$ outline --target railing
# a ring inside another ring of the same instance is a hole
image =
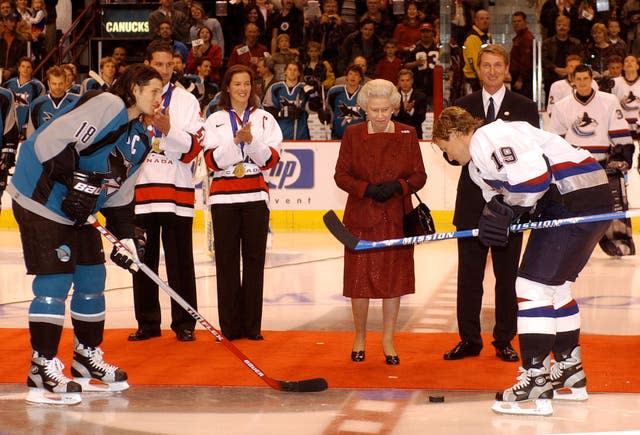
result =
[[[52,63],[60,64],[69,55],[71,55],[71,63],[77,64],[79,58],[86,49],[89,44],[91,39],[95,34],[98,27],[96,21],[100,15],[97,1],[93,1],[85,7],[73,22],[68,30],[62,35],[54,49],[45,56],[40,63],[34,70],[34,77],[45,78],[46,66]],[[55,62],[50,61],[55,60]]]

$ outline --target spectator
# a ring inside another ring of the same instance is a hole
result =
[[[263,57],[258,59],[257,67],[258,75],[254,82],[254,91],[257,98],[262,102],[263,99],[267,91],[272,84],[276,82],[273,60],[270,58],[265,58]]]
[[[402,59],[405,59],[413,48],[415,44],[420,38],[420,27],[422,23],[422,19],[419,15],[417,4],[412,0],[409,0],[405,6],[405,13],[403,21],[397,24],[393,33],[393,38],[397,43],[397,47],[399,55]]]
[[[552,83],[562,78],[567,77],[568,73],[565,62],[568,55],[575,54],[584,59],[585,52],[581,41],[573,37],[569,36],[570,19],[563,15],[556,18],[556,31],[555,35],[544,40],[541,47],[542,57],[542,71],[545,93],[548,97]]]
[[[558,16],[564,16],[570,19],[570,24],[574,26],[578,18],[578,9],[574,2],[577,0],[547,0],[542,6],[539,21],[544,31],[545,38],[549,38],[555,35],[557,31],[557,27],[556,25]],[[571,28],[567,29],[569,34],[572,34]]]
[[[620,48],[616,49],[609,43],[607,27],[601,23],[595,23],[591,29],[592,41],[587,50],[586,64],[590,65],[594,78],[599,85],[602,80],[607,67],[607,60],[610,55],[617,55],[622,57],[627,54],[623,51],[618,51]]]
[[[183,57],[183,62],[187,62],[189,52],[189,48],[182,42],[173,38],[173,30],[172,25],[170,19],[166,19],[158,24],[156,37],[154,39],[160,40],[169,43],[172,47],[173,51],[178,53]]]
[[[368,69],[366,57],[365,59],[363,56],[355,56],[349,64],[349,66],[355,65],[360,67],[361,71],[365,71]],[[346,74],[336,78],[335,85],[344,85],[346,82],[347,76]],[[371,80],[371,78],[365,75],[362,84],[363,84]]]
[[[294,0],[282,0],[282,9],[273,17],[271,41],[270,45],[272,54],[277,51],[277,39],[279,35],[285,34],[289,36],[290,42],[290,46],[296,49],[303,47],[303,40],[304,18],[302,10],[295,5]]]
[[[624,39],[620,35],[621,29],[619,21],[614,19],[610,19],[607,25],[608,35],[608,39],[610,44],[617,52],[621,52],[625,54],[625,55],[629,52],[628,47]]]
[[[150,13],[148,18],[149,30],[151,37],[154,38],[158,33],[160,24],[168,19],[172,27],[172,35],[179,41],[185,44],[190,43],[189,36],[189,23],[187,15],[174,7],[173,0],[161,0],[158,8]]]
[[[621,19],[627,30],[626,37],[626,41],[629,47],[631,53],[637,56],[640,55],[640,0],[625,0],[622,8]]]
[[[488,10],[480,9],[474,14],[474,23],[470,32],[465,39],[463,45],[463,55],[465,60],[465,64],[463,70],[465,79],[470,86],[472,91],[478,91],[481,87],[476,71],[478,54],[481,48],[487,44],[493,43],[492,35],[489,33],[490,21],[490,16]]]
[[[0,39],[0,68],[2,68],[2,81],[4,82],[17,74],[17,68],[19,59],[27,56],[28,41],[16,34],[16,26],[19,18],[15,12],[11,12],[7,15],[2,17],[3,25],[3,33]]]
[[[77,76],[77,70],[75,64],[71,63],[60,65],[65,74],[66,92],[71,93],[78,95],[82,95],[82,85],[76,82]]]
[[[222,52],[221,47],[211,41],[212,35],[208,27],[204,26],[199,30],[198,37],[203,42],[192,46],[187,57],[186,70],[191,73],[195,73],[197,61],[202,58],[206,58],[211,62],[210,69],[211,69],[208,77],[210,82],[218,86],[220,82],[220,71],[222,64]]]
[[[229,67],[240,64],[250,67],[254,71],[256,72],[257,62],[260,57],[264,57],[264,55],[267,50],[265,46],[258,43],[259,37],[259,29],[257,25],[250,23],[245,26],[244,34],[245,36],[245,42],[234,47],[229,58],[227,66]]]
[[[434,38],[435,33],[433,27],[430,23],[423,23],[421,26],[420,40],[416,43],[413,49],[409,54],[407,61],[403,67],[412,70],[414,77],[414,87],[424,93],[427,98],[427,104],[433,105],[433,71],[435,66],[439,65],[439,48],[436,44]]]
[[[513,29],[516,34],[512,40],[512,46],[510,54],[509,73],[511,76],[511,90],[517,93],[521,94],[530,99],[533,97],[533,47],[534,35],[528,30],[526,13],[517,10],[512,16],[512,23]]]
[[[396,24],[395,20],[386,9],[382,8],[381,0],[366,0],[366,11],[360,18],[360,22],[368,20],[374,23],[375,27],[375,33],[380,39],[385,40],[392,37]]]
[[[359,55],[364,57],[367,60],[368,68],[364,73],[366,75],[372,75],[377,62],[384,54],[384,47],[381,39],[375,35],[375,22],[364,18],[359,24],[359,29],[347,36],[340,48],[338,66],[338,72],[344,72],[348,61]]]
[[[48,53],[52,51],[56,46],[58,42],[57,33],[57,25],[56,27],[57,14],[56,7],[58,3],[58,0],[44,0],[45,10],[46,14],[45,27],[44,31],[45,33],[43,51],[43,53]]]
[[[111,57],[115,60],[116,64],[116,78],[123,74],[127,66],[127,52],[125,46],[117,46],[113,49]]]
[[[195,74],[197,78],[197,85],[200,95],[198,98],[202,107],[206,106],[207,104],[217,92],[220,84],[210,81],[212,67],[210,59],[205,57],[201,57],[196,62],[196,67]]]
[[[389,40],[384,43],[384,49],[385,57],[378,61],[375,68],[374,77],[389,81],[397,85],[398,73],[402,68],[402,61],[396,56],[397,50],[397,44],[395,40]]]
[[[341,142],[334,178],[337,186],[348,194],[343,223],[356,237],[369,240],[378,240],[403,237],[403,222],[404,210],[411,210],[411,194],[424,186],[427,178],[417,137],[412,127],[391,121],[393,109],[399,102],[398,91],[392,83],[378,79],[366,84],[359,95],[357,104],[366,111],[368,121],[347,128]],[[398,365],[400,361],[394,342],[395,331],[401,296],[415,292],[413,246],[403,246],[362,253],[345,249],[344,260],[343,295],[351,299],[355,335],[350,358],[355,362],[364,361],[369,303],[370,298],[382,299],[383,326],[382,347],[387,365]]]
[[[290,46],[290,37],[286,34],[281,34],[276,39],[276,48],[271,57],[274,64],[274,71],[277,81],[281,81],[284,80],[284,70],[287,64],[292,61],[297,62],[299,57],[299,53],[297,49]]]
[[[313,41],[320,43],[320,56],[331,64],[334,69],[338,65],[339,51],[342,44],[349,32],[347,26],[343,23],[343,19],[338,12],[338,4],[337,0],[325,0],[322,6],[322,14],[319,18],[311,20],[305,27],[305,38],[306,42]]]
[[[225,43],[222,28],[220,22],[215,18],[211,18],[207,16],[201,3],[193,2],[190,9],[193,22],[189,31],[191,45],[195,39],[199,39],[199,30],[203,27],[207,27],[210,31],[212,44],[216,44],[219,45],[224,56],[225,51]]]
[[[191,306],[197,309],[197,298],[193,252],[192,230],[195,198],[195,191],[192,179],[192,164],[202,149],[200,141],[203,123],[200,113],[200,107],[194,96],[170,82],[173,72],[173,54],[171,45],[162,41],[154,41],[148,46],[145,62],[162,76],[163,94],[161,109],[147,119],[152,137],[151,149],[141,168],[135,187],[135,205],[136,225],[146,236],[143,261],[153,272],[158,273],[161,240],[169,285]],[[161,315],[158,286],[142,271],[133,274],[133,291],[135,315],[139,328],[128,337],[129,341],[145,340],[160,335]],[[178,341],[195,341],[194,331],[196,320],[172,298],[171,303],[171,327]]]
[[[326,90],[335,84],[335,76],[331,65],[328,61],[321,58],[321,47],[320,43],[311,40],[307,45],[307,62],[303,68],[303,75],[305,83],[309,83],[311,81],[315,81]]]
[[[451,38],[455,40],[456,45],[462,45],[467,35],[471,30],[473,19],[474,11],[480,7],[481,2],[477,0],[447,0],[451,8]]]
[[[393,120],[412,126],[416,130],[417,138],[423,139],[422,125],[426,118],[427,104],[426,96],[420,91],[413,88],[413,72],[408,69],[401,69],[398,74],[398,87],[401,96],[400,103],[398,110],[394,113]]]

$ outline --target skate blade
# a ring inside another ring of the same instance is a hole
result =
[[[517,415],[530,415],[549,416],[553,414],[552,404],[550,399],[538,399],[534,401],[520,402],[511,402],[495,401],[492,407],[493,411],[500,414]],[[533,405],[533,407],[523,407],[520,405]]]
[[[554,390],[554,400],[581,401],[585,401],[588,399],[588,395],[586,387],[576,388],[575,387],[571,388],[567,387],[562,389]]]
[[[126,390],[129,388],[129,384],[125,381],[116,382],[110,383],[105,383],[95,379],[91,378],[75,377],[74,380],[82,386],[82,392],[117,392]]]
[[[81,402],[81,397],[80,393],[52,393],[40,388],[29,388],[28,395],[27,393],[26,401],[30,403],[61,405],[74,405]]]

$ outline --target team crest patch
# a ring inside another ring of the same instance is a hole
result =
[[[56,254],[59,260],[60,261],[64,263],[69,262],[71,258],[71,251],[68,245],[60,245],[59,247],[55,249]]]

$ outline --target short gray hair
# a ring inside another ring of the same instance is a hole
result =
[[[390,81],[382,79],[375,79],[368,82],[363,86],[358,95],[357,102],[358,105],[366,111],[370,98],[387,98],[392,107],[397,106],[400,102],[401,97],[395,85]]]

